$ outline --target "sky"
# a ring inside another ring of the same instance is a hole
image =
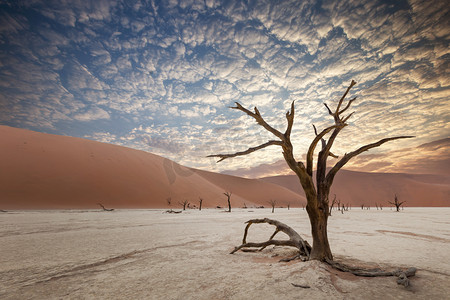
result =
[[[257,177],[289,173],[279,147],[272,146],[243,157],[234,158],[218,163],[207,155],[240,151],[264,143],[274,137],[242,112],[228,108],[238,102],[250,109],[256,106],[269,124],[283,132],[286,127],[285,114],[294,100],[296,109],[292,138],[296,159],[302,160],[314,135],[313,124],[320,130],[334,123],[323,103],[333,107],[352,80],[358,81],[349,94],[357,97],[350,110],[355,112],[333,146],[333,153],[341,155],[385,137],[413,134],[415,138],[390,142],[368,152],[348,164],[348,169],[376,172],[448,173],[450,168],[450,67],[450,7],[447,1],[425,0],[274,1],[270,0],[241,1],[189,0],[172,1],[58,0],[0,1],[0,124],[48,133],[85,138],[147,151],[168,158],[185,166],[249,177]]]

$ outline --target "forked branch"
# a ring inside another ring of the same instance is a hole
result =
[[[247,109],[237,102],[235,102],[236,106],[237,107],[230,107],[233,109],[237,109],[242,111],[248,115],[254,118],[257,122],[260,125],[283,141],[285,137],[282,133],[272,127],[264,120],[259,111],[256,107],[254,108],[255,112],[256,113],[254,113]]]
[[[331,185],[336,174],[349,160],[366,151],[373,148],[378,147],[387,142],[394,140],[408,138],[412,138],[415,136],[400,136],[396,137],[386,138],[374,143],[363,146],[356,150],[352,152],[345,154],[344,157],[335,164],[333,168],[329,171],[326,177],[327,182],[331,187]]]
[[[313,125],[314,130],[316,135],[315,139],[311,143],[307,153],[307,161],[306,159],[307,167],[307,173],[311,176],[312,176],[313,164],[313,159],[314,151],[319,141],[321,141],[322,145],[322,150],[326,148],[326,143],[323,137],[329,132],[333,129],[337,128],[337,124],[326,128],[319,134],[317,134],[317,130],[315,126]],[[338,157],[330,152],[329,155],[336,158]]]

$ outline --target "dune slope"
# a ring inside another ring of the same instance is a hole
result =
[[[394,196],[396,193],[400,201],[406,201],[405,206],[447,207],[450,206],[450,176],[441,175],[419,174],[385,173],[370,173],[341,170],[336,176],[331,189],[330,198],[332,199],[334,195],[344,203],[354,206],[361,206],[362,204],[374,207],[376,203],[385,207],[389,206],[388,201],[394,201]],[[261,180],[277,184],[304,195],[298,179],[295,175],[268,177]]]
[[[267,205],[264,198],[255,197],[255,192],[242,187],[253,186],[255,181],[261,195],[276,195],[281,203],[291,202],[299,207],[302,197],[286,188],[262,181],[245,179],[231,176],[202,172],[184,167],[176,163],[153,154],[124,147],[78,138],[46,134],[4,126],[0,126],[0,209],[49,209],[72,208],[96,208],[98,203],[103,203],[106,207],[123,208],[181,208],[180,202],[187,200],[193,205],[197,205],[201,196],[204,207],[226,206],[226,197],[222,194],[226,190],[233,193],[232,200],[233,206],[241,206],[245,203],[249,206]],[[171,197],[171,205],[166,201]],[[235,190],[234,186],[241,187]]]

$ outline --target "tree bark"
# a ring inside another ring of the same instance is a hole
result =
[[[308,205],[306,207],[307,212],[310,220],[312,237],[313,239],[313,244],[310,256],[310,259],[323,261],[327,259],[329,260],[333,260],[333,256],[331,250],[328,240],[327,231],[328,208],[321,209],[312,207],[309,203],[313,201],[308,201]]]

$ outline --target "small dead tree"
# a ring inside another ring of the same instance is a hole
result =
[[[398,212],[400,211],[400,207],[403,206],[401,205],[407,201],[402,201],[401,203],[398,199],[397,195],[395,193],[395,197],[394,202],[389,201],[389,203],[395,206],[396,207],[396,211]]]
[[[290,210],[290,203],[287,204],[287,209]]]
[[[277,138],[244,151],[228,154],[214,154],[207,157],[219,157],[219,162],[229,158],[246,155],[270,146],[281,146],[284,158],[287,164],[297,176],[305,193],[307,200],[306,208],[310,221],[313,243],[309,259],[332,262],[333,258],[328,239],[327,224],[329,213],[329,193],[336,174],[344,166],[353,158],[364,152],[390,141],[413,137],[411,136],[400,136],[382,139],[377,142],[363,146],[342,156],[333,167],[327,169],[327,160],[329,156],[338,157],[330,151],[340,131],[348,126],[347,122],[353,113],[343,116],[344,112],[348,110],[356,98],[351,99],[344,106],[344,100],[351,89],[357,83],[353,80],[338,102],[334,111],[325,103],[324,104],[328,112],[334,118],[334,124],[325,128],[319,134],[313,125],[316,136],[310,144],[306,157],[306,164],[296,160],[291,139],[291,134],[295,113],[294,102],[292,102],[290,110],[286,113],[287,127],[284,133],[274,128],[265,121],[259,110],[255,107],[253,112],[243,107],[240,103],[236,102],[236,106],[231,108],[242,112],[255,119],[257,123]],[[316,179],[314,183],[313,176],[314,152],[319,141],[322,146],[317,156],[316,173]],[[330,133],[327,141],[324,137]]]
[[[331,204],[329,208],[329,212],[328,215],[330,216],[332,215],[332,211],[333,207],[336,202],[336,194],[334,194],[334,197]]]
[[[272,213],[274,213],[274,209],[277,202],[277,201],[272,199],[267,202],[271,205],[272,209]]]
[[[183,208],[183,210],[186,210],[186,206],[189,204],[188,200],[184,200],[183,202],[178,202]]]
[[[166,200],[167,203],[170,208],[171,204],[172,198],[170,197],[169,196]]]
[[[199,199],[199,210],[200,212],[202,208],[202,204],[203,200],[200,196]]]
[[[232,193],[229,192],[225,192],[224,195],[227,196],[228,207],[228,211],[226,212],[231,212],[231,201],[230,201]]]
[[[113,208],[107,209],[109,208],[104,208],[106,207],[102,204],[100,203],[96,203],[104,210],[102,211],[114,211],[114,209]]]

